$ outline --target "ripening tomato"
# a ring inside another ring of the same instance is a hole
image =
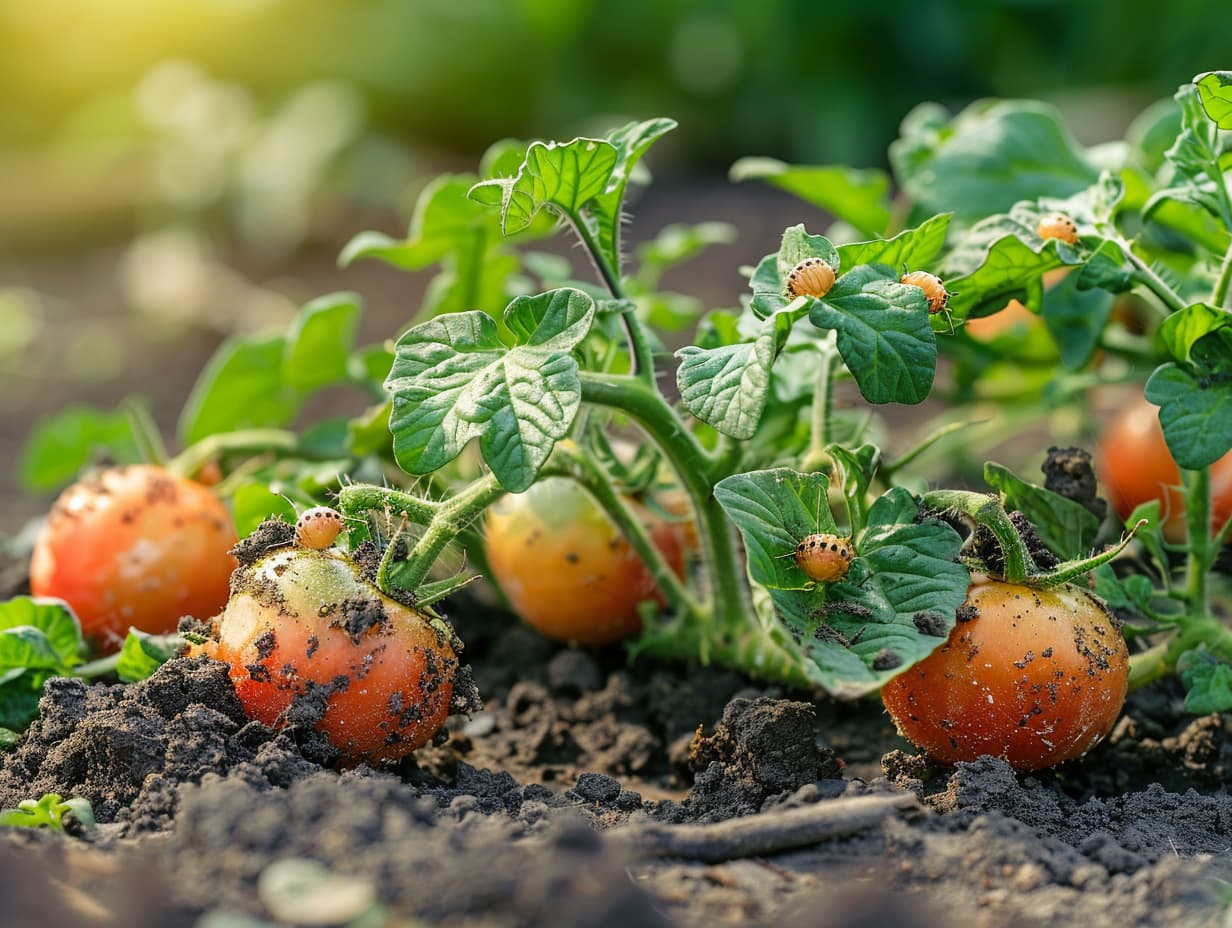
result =
[[[647,600],[663,602],[650,571],[618,529],[588,493],[575,482],[566,478],[547,478],[523,493],[506,496],[491,508],[487,517],[485,550],[490,572],[519,615],[540,633],[556,639],[590,645],[609,644],[640,631],[639,604]],[[677,574],[683,574],[687,531],[684,523],[663,520],[635,502],[627,501],[650,531],[652,540]]]
[[[451,630],[443,623],[383,595],[342,550],[284,545],[237,569],[231,598],[212,624],[213,637],[191,651],[228,663],[236,691],[249,717],[276,728],[295,723],[318,728],[339,752],[343,764],[386,763],[402,758],[431,739],[443,726],[449,713],[459,663]]]
[[[1167,447],[1158,418],[1158,408],[1139,394],[1118,413],[1099,441],[1099,478],[1121,519],[1127,519],[1137,505],[1156,499],[1160,501],[1164,535],[1168,540],[1178,543],[1185,542],[1187,528],[1181,474]],[[1217,532],[1232,515],[1232,452],[1211,464],[1211,495],[1212,531]]]
[[[1128,650],[1116,620],[1099,600],[1080,587],[1066,586],[1045,590],[974,576],[963,613],[974,617],[956,624],[944,645],[888,682],[882,689],[883,702],[901,734],[937,761],[949,764],[973,760],[982,755],[1002,757],[1017,770],[1041,769],[1082,755],[1110,731],[1123,705],[1128,685]]]
[[[53,506],[34,546],[29,582],[33,595],[62,598],[73,608],[91,645],[99,651],[116,651],[131,626],[149,633],[173,633],[181,616],[207,617],[216,613],[227,600],[230,575],[237,563],[229,552],[238,540],[229,510],[208,488],[155,466],[139,465],[104,470],[67,488]]]

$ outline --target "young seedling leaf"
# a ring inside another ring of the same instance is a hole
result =
[[[1046,546],[1063,560],[1074,559],[1090,552],[1099,528],[1100,520],[1082,505],[1043,487],[1025,481],[1001,465],[989,462],[984,467],[984,478],[989,487],[1000,494],[1002,503],[1007,510],[1019,510],[1027,517]]]
[[[177,635],[152,635],[130,627],[117,661],[116,672],[122,682],[133,682],[147,678],[163,664],[181,652],[184,641]]]
[[[841,276],[827,295],[822,300],[810,300],[809,318],[816,327],[837,331],[837,348],[865,399],[874,404],[895,403],[916,404],[927,398],[936,372],[936,339],[929,321],[927,300],[921,288],[899,283],[899,274],[889,267],[865,264]]]
[[[1208,466],[1232,449],[1232,417],[1227,413],[1232,407],[1232,327],[1221,327],[1197,339],[1190,347],[1188,363],[1166,363],[1156,369],[1146,384],[1145,393],[1147,400],[1160,407],[1160,422],[1170,452],[1181,469],[1196,470]]]
[[[677,351],[676,356],[681,362],[677,369],[677,383],[682,401],[694,416],[732,438],[747,440],[753,436],[761,420],[771,383],[771,370],[795,322],[804,312],[782,310],[762,322],[760,334],[753,340],[708,349],[688,346]]]
[[[890,160],[897,178],[909,198],[930,215],[952,209],[963,222],[987,215],[991,211],[1008,210],[1014,203],[1044,196],[1067,197],[1095,183],[1100,171],[1065,128],[1056,111],[1048,105],[1032,101],[996,100],[975,102],[951,120],[937,104],[926,104],[909,113],[903,123],[900,138],[890,146]]]
[[[300,410],[302,399],[299,392],[283,381],[282,372],[286,346],[286,338],[281,334],[261,337],[237,336],[227,339],[206,365],[193,388],[181,414],[179,432],[183,445],[190,445],[213,434],[247,428],[284,426],[292,422]]]
[[[1196,76],[1193,81],[1197,88],[1202,105],[1208,117],[1222,130],[1232,130],[1232,71],[1209,71]]]
[[[882,236],[890,225],[890,181],[885,172],[876,169],[860,170],[842,166],[795,166],[767,157],[747,157],[739,160],[730,168],[729,177],[736,182],[758,178],[828,212],[868,236]]]
[[[483,458],[504,487],[516,493],[529,487],[556,442],[566,435],[580,405],[581,392],[577,362],[570,353],[587,333],[596,313],[593,299],[578,290],[555,290],[532,297],[519,297],[505,310],[505,324],[518,336],[518,344],[510,348],[500,340],[495,319],[480,311],[448,315],[408,330],[397,343],[395,361],[386,385],[393,398],[390,422],[398,465],[411,474],[428,474],[454,459],[471,439],[478,437]]]
[[[943,248],[952,214],[944,213],[928,219],[916,228],[905,230],[892,238],[837,246],[837,250],[844,267],[852,268],[862,264],[881,264],[900,270],[905,267],[909,270],[930,270],[933,263]]]

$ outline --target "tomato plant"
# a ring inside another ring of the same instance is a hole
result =
[[[383,595],[344,552],[336,548],[311,548],[292,543],[283,523],[269,523],[271,527],[252,536],[225,608],[212,621],[212,635],[192,652],[225,662],[247,715],[270,726],[311,725],[324,733],[346,763],[385,763],[401,758],[429,741],[441,729],[451,708],[459,662],[459,645],[448,625],[411,606]]]
[[[936,760],[951,764],[987,754],[1003,758],[1017,770],[1034,770],[1080,756],[1111,731],[1126,696],[1129,668],[1127,647],[1115,617],[1089,592],[1070,585],[1045,590],[976,576],[964,604],[963,620],[954,626],[943,646],[889,682],[882,690],[883,703],[902,734]]]
[[[229,579],[236,562],[228,552],[238,540],[228,508],[210,489],[156,466],[137,465],[100,471],[68,487],[56,501],[34,546],[29,581],[34,595],[64,599],[73,608],[89,641],[102,652],[119,648],[130,626],[149,633],[173,633],[181,616],[207,617],[217,612],[227,600]]]
[[[1168,449],[1159,421],[1157,408],[1138,395],[1118,411],[1099,438],[1100,478],[1116,511],[1126,520],[1138,506],[1156,500],[1160,504],[1164,535],[1170,542],[1183,543],[1187,535],[1184,489],[1180,470]],[[1232,451],[1210,464],[1211,531],[1218,534],[1232,515]]]
[[[591,645],[613,643],[638,632],[642,624],[639,607],[643,603],[663,604],[652,573],[612,521],[578,483],[559,477],[540,481],[523,493],[504,497],[489,509],[485,527],[486,560],[492,575],[519,615],[530,625],[549,637]],[[677,576],[683,574],[685,537],[681,525],[656,516],[644,507],[629,501],[635,517],[646,525],[653,542]]]

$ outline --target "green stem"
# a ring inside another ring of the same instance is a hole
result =
[[[168,456],[160,431],[151,414],[148,402],[143,399],[129,398],[123,402],[122,407],[128,421],[129,427],[142,459],[147,463],[161,465],[167,462]]]
[[[422,535],[408,554],[399,571],[399,585],[413,591],[421,585],[444,548],[468,527],[486,508],[507,492],[489,472],[448,500],[438,504]],[[378,569],[376,582],[379,589],[388,593],[392,586],[389,574],[397,547],[392,541],[387,547]]]
[[[1212,305],[1218,308],[1232,309],[1232,244],[1230,244],[1221,266],[1219,274],[1212,292]]]
[[[636,310],[630,300],[630,308],[621,312],[621,318],[632,358],[633,374],[644,382],[653,386],[655,379],[653,356],[648,332],[636,314]],[[614,299],[626,301],[627,297],[621,282],[618,268],[611,267],[597,241],[585,222],[570,216],[569,221],[578,237],[590,255],[606,286]]]
[[[833,386],[836,370],[836,354],[830,344],[820,349],[820,359],[811,411],[810,446],[801,460],[801,471],[810,472],[820,470],[829,460],[829,456],[825,450],[830,441],[830,424],[833,406]]]
[[[1156,272],[1133,251],[1129,242],[1121,238],[1119,244],[1125,256],[1135,269],[1137,278],[1151,290],[1173,313],[1185,308],[1185,302]]]
[[[985,526],[993,533],[1003,553],[1004,566],[1001,578],[1010,583],[1023,583],[1036,572],[1035,565],[1023,541],[997,497],[971,491],[953,490],[937,490],[925,494],[922,499],[926,505],[936,509],[957,511]]]
[[[746,592],[740,581],[741,572],[731,529],[725,515],[713,494],[714,483],[725,474],[718,468],[716,459],[708,455],[656,390],[627,376],[584,373],[580,375],[583,402],[620,409],[633,417],[656,444],[672,466],[692,502],[697,518],[704,559],[710,579],[709,607],[718,631],[734,634],[744,623],[748,605]],[[703,635],[701,639],[702,660],[709,659],[709,642],[716,635]]]
[[[1196,616],[1206,616],[1208,612],[1207,574],[1213,558],[1211,550],[1211,490],[1210,467],[1194,471],[1185,471],[1184,475],[1188,549],[1186,568],[1186,590],[1190,614]]]
[[[405,516],[415,524],[428,524],[441,507],[440,503],[390,488],[368,485],[350,485],[342,488],[337,494],[336,505],[345,516],[361,519],[368,511],[387,511],[390,515]]]
[[[249,429],[220,433],[211,435],[188,447],[168,463],[168,468],[178,474],[187,476],[195,473],[206,462],[228,453],[264,453],[274,450],[290,451],[296,448],[298,440],[294,432],[275,429]]]
[[[654,543],[645,525],[636,516],[622,497],[614,491],[610,481],[590,455],[579,449],[567,449],[558,445],[557,458],[571,465],[571,475],[596,501],[615,524],[651,572],[659,589],[674,612],[690,621],[703,621],[704,609],[692,595]]]

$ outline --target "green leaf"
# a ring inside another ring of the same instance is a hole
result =
[[[179,428],[182,443],[187,446],[214,434],[248,428],[285,426],[295,419],[301,406],[300,393],[282,380],[286,340],[281,334],[261,337],[238,336],[227,339],[209,361],[199,377],[182,411]]]
[[[1209,71],[1197,75],[1192,81],[1197,87],[1203,108],[1210,119],[1222,130],[1232,130],[1232,71]]]
[[[622,250],[620,237],[625,190],[643,156],[653,143],[676,127],[678,123],[668,118],[657,118],[639,122],[632,122],[609,133],[608,140],[615,150],[615,162],[602,195],[597,195],[590,209],[597,229],[599,246],[609,265],[619,273],[622,256]]]
[[[390,421],[396,460],[410,474],[428,474],[454,459],[472,438],[479,438],[482,456],[502,485],[517,493],[529,487],[557,440],[565,437],[581,402],[577,363],[570,353],[586,334],[595,316],[595,301],[580,291],[563,289],[514,300],[505,310],[504,321],[520,342],[512,349],[500,341],[495,320],[479,311],[447,315],[409,330],[397,343],[394,364],[385,386],[394,397]]]
[[[353,293],[336,293],[321,297],[307,304],[297,315],[288,334],[282,365],[282,382],[304,394],[348,379],[348,363],[359,321],[360,301]]]
[[[21,736],[18,732],[5,728],[0,728],[0,753],[8,751],[19,741]]]
[[[1121,293],[1129,291],[1136,284],[1136,276],[1124,253],[1119,245],[1109,240],[1102,243],[1092,252],[1076,276],[1076,285],[1079,290],[1100,289],[1110,293]]]
[[[527,148],[524,162],[515,177],[481,182],[471,188],[470,195],[474,200],[486,188],[498,187],[501,191],[501,217],[502,233],[509,235],[527,228],[541,209],[546,208],[579,221],[581,207],[607,189],[618,160],[618,151],[615,145],[603,139],[578,138],[568,142],[534,142]]]
[[[46,680],[58,674],[45,670],[13,668],[0,674],[0,727],[13,730],[24,730],[38,714],[38,706]]]
[[[1101,521],[1082,505],[1045,488],[1021,479],[1005,467],[991,462],[985,464],[984,479],[988,486],[999,493],[1006,510],[1018,510],[1024,513],[1048,548],[1064,560],[1080,557],[1091,552]]]
[[[142,459],[140,449],[133,435],[128,415],[122,410],[107,412],[85,406],[70,406],[36,424],[21,451],[17,467],[19,480],[24,490],[34,493],[42,493],[60,488],[73,481],[84,468],[103,457],[117,464],[139,463]]]
[[[1045,292],[1041,316],[1059,351],[1062,364],[1070,370],[1076,370],[1084,366],[1093,356],[1115,305],[1115,294],[1105,289],[1085,289],[1083,275],[1092,264],[1088,263],[1081,272],[1067,274],[1062,281]]]
[[[677,383],[682,402],[694,416],[730,437],[746,441],[753,436],[761,420],[770,387],[771,370],[796,320],[804,313],[780,311],[762,322],[760,334],[752,341],[706,349],[693,346],[684,347],[675,353],[681,362],[677,369]]]
[[[845,580],[827,585],[811,582],[793,562],[794,546],[809,533],[835,531],[826,501],[827,480],[824,474],[801,474],[784,468],[736,475],[717,483],[714,495],[740,531],[748,553],[749,579],[765,589],[808,660],[804,669],[809,677],[835,695],[852,698],[873,691],[892,676],[926,656],[943,641],[966,594],[969,577],[956,560],[962,541],[953,529],[935,519],[919,519],[918,506],[907,491],[896,488],[871,506],[867,528],[855,540],[856,557]]]
[[[78,621],[68,604],[58,599],[18,596],[0,604],[0,673],[16,668],[53,669],[68,671],[83,659],[86,649]]]
[[[121,681],[128,683],[146,679],[164,663],[179,654],[184,641],[177,635],[166,635],[156,636],[130,627],[117,661],[116,672]]]
[[[928,214],[952,210],[962,222],[1009,209],[1014,203],[1044,196],[1066,197],[1093,184],[1100,171],[1061,123],[1055,108],[1034,101],[986,100],[972,104],[950,121],[936,104],[924,104],[905,118],[899,139],[890,146],[890,159],[896,176],[909,198]]]
[[[803,474],[787,468],[777,468],[728,476],[715,485],[715,498],[741,533],[747,551],[747,568],[750,579],[773,592],[785,590],[812,590],[816,585],[797,566],[792,556],[798,543],[808,535],[820,532],[833,534],[837,531],[827,499],[828,477],[823,473]]]
[[[736,162],[730,170],[730,179],[737,182],[753,179],[763,180],[833,214],[838,219],[849,224],[866,236],[882,236],[890,225],[889,177],[881,170],[858,170],[843,166],[793,166],[772,158],[746,157]]]
[[[1159,329],[1159,338],[1172,358],[1178,362],[1185,362],[1189,360],[1193,345],[1201,338],[1219,329],[1232,326],[1232,317],[1226,312],[1202,303],[1195,303],[1168,317]]]
[[[893,238],[838,246],[837,250],[844,267],[850,268],[863,264],[884,264],[896,269],[927,270],[943,249],[952,214],[944,213],[926,220],[918,227],[901,232]]]
[[[1232,407],[1232,328],[1223,327],[1203,336],[1191,345],[1189,363],[1167,363],[1156,369],[1146,384],[1145,395],[1149,402],[1160,406],[1160,422],[1170,453],[1182,469],[1195,470],[1208,466],[1232,449],[1232,417],[1227,413]]]
[[[808,234],[802,223],[785,229],[777,259],[777,269],[783,286],[792,269],[803,260],[814,258],[820,258],[826,261],[837,275],[841,266],[841,260],[838,252],[825,236]]]
[[[1204,644],[1197,647],[1182,654],[1177,663],[1177,671],[1187,690],[1185,701],[1185,711],[1197,714],[1232,711],[1232,664],[1216,656]]]
[[[936,340],[930,324],[926,297],[920,288],[901,284],[895,271],[880,265],[863,265],[843,275],[823,299],[810,301],[809,318],[816,327],[837,331],[837,348],[866,401],[879,404],[892,402],[914,404],[927,398],[936,372]]]

